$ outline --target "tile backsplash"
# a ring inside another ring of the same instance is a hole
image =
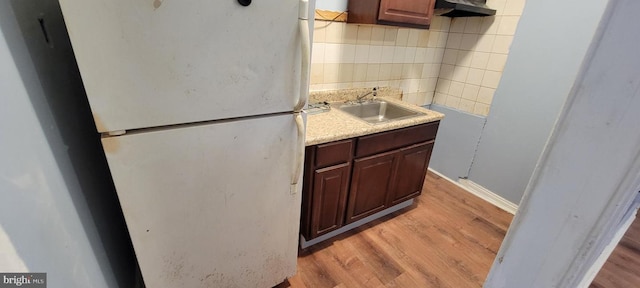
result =
[[[442,105],[478,115],[488,115],[495,90],[498,87],[520,16],[524,7],[525,0],[488,0],[486,5],[497,10],[496,16],[482,17],[453,18],[451,23],[436,87],[433,103]]]
[[[450,19],[443,17],[435,17],[430,30],[403,28],[391,26],[350,24],[339,22],[315,21],[311,73],[311,91],[331,90],[380,86],[385,87],[402,88],[404,95],[404,100],[413,104],[422,105],[430,104],[433,98],[447,41]]]
[[[349,24],[343,22],[315,21],[310,84],[310,91],[336,90],[353,88],[389,87],[402,89],[404,101],[419,105],[435,103],[478,115],[488,115],[493,95],[499,83],[516,28],[526,0],[488,0],[486,5],[497,10],[497,16],[453,18],[435,16],[429,30],[421,29],[402,28],[393,26]]]

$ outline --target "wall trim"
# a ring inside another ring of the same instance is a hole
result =
[[[452,183],[470,193],[478,197],[511,214],[515,214],[518,208],[518,205],[485,188],[482,186],[470,180],[466,179],[459,179],[457,182],[451,179],[435,170],[429,167],[428,170]]]

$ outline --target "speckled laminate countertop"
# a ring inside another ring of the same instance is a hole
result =
[[[391,130],[407,127],[439,120],[443,118],[444,114],[401,101],[385,94],[383,97],[377,97],[377,99],[386,101],[414,111],[426,114],[406,119],[376,124],[370,124],[333,107],[331,111],[307,116],[305,145],[308,146],[336,141]]]

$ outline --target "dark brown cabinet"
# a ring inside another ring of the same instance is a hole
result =
[[[417,196],[421,193],[429,162],[434,142],[430,142],[416,145],[402,149],[396,154],[397,162],[395,170],[396,176],[394,180],[394,188],[390,194],[387,202],[389,206],[393,206],[409,199]]]
[[[342,226],[344,214],[344,208],[347,196],[348,182],[350,167],[349,163],[338,165],[316,170],[314,178],[312,206],[311,237],[316,237],[336,229]]]
[[[392,188],[395,163],[395,151],[382,154],[354,160],[353,175],[350,190],[346,219],[347,224],[361,219],[372,214],[379,212],[387,207],[387,194]]]
[[[417,196],[421,193],[439,123],[434,122],[335,142],[306,147],[306,153],[302,200],[301,233],[307,241],[379,212]]]
[[[347,21],[350,23],[375,24],[381,24],[424,28],[428,28],[432,19],[435,4],[435,0],[350,0],[348,3],[348,16]]]

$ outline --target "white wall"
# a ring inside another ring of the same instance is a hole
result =
[[[59,34],[65,33],[61,15],[57,10],[57,1],[0,1],[0,8],[0,160],[0,271],[48,272],[48,287],[129,287],[135,271],[135,262],[126,233],[119,210],[114,209],[115,194],[109,195],[109,174],[100,168],[100,156],[94,148],[99,146],[98,135],[85,133],[93,124],[90,117],[86,122],[87,107],[83,107],[82,94],[76,93],[83,90],[73,61],[65,61],[73,57],[69,46]],[[39,31],[38,16],[44,16],[50,29],[52,44],[45,44],[41,34],[30,33],[23,35],[24,31]]]
[[[468,178],[495,193],[515,203],[519,203],[536,164],[561,109],[574,83],[585,55],[598,26],[607,1],[595,0],[569,0],[565,1],[545,0],[527,1],[515,35],[501,81],[495,93],[491,107]]]
[[[636,197],[640,184],[640,134],[637,127],[640,121],[640,59],[637,54],[640,49],[640,35],[636,31],[640,24],[640,20],[636,15],[640,8],[640,2],[633,0],[612,0],[603,2],[612,4],[605,14],[573,85],[557,125],[529,183],[524,198],[498,254],[485,284],[486,288],[503,287],[576,287],[592,264],[616,232]],[[551,22],[566,21],[566,17],[551,13],[545,20]],[[581,12],[588,12],[590,8],[602,4],[582,2]],[[547,87],[555,87],[551,79],[537,84]],[[549,66],[547,73],[554,75],[556,67]]]
[[[334,11],[346,11],[347,9],[348,0],[317,0],[316,5],[316,9]]]

